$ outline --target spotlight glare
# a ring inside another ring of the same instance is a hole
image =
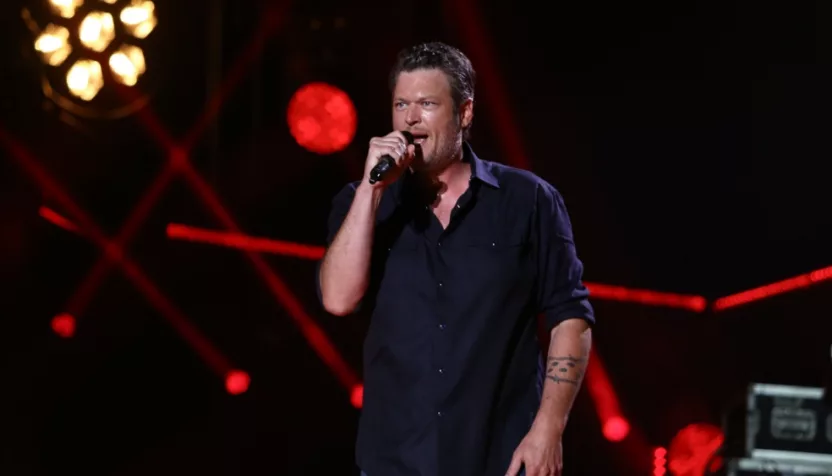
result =
[[[155,14],[155,4],[151,1],[133,0],[130,6],[126,7],[121,11],[120,20],[124,25],[127,32],[137,38],[142,39],[146,38],[153,30],[157,24],[157,20]]]
[[[103,73],[99,63],[92,60],[79,60],[70,69],[67,74],[67,86],[72,94],[85,101],[91,101],[98,93],[104,85]]]
[[[69,31],[64,27],[49,24],[35,41],[35,49],[39,52],[46,63],[52,66],[58,66],[62,64],[71,53],[72,49],[69,43]]]
[[[123,84],[129,86],[133,86],[137,83],[138,79],[145,71],[146,66],[144,56],[142,51],[139,47],[131,45],[124,45],[110,57],[109,62],[110,67],[113,73],[114,79]]]
[[[143,40],[154,31],[157,21],[154,0],[44,0],[47,11],[43,12],[46,18],[36,18],[24,7],[22,14],[24,22],[33,33],[30,45],[31,51],[43,67],[42,88],[44,96],[72,115],[87,118],[119,118],[135,113],[147,103],[148,95],[142,94],[124,98],[106,91],[107,85],[118,91],[121,87],[140,88],[151,67]]]
[[[83,4],[83,0],[50,0],[50,4],[54,12],[60,16],[67,19],[72,18],[75,14],[76,9]]]
[[[85,46],[97,52],[103,52],[115,37],[115,30],[113,18],[111,14],[102,12],[91,12],[85,18],[80,25],[79,34],[81,43]]]

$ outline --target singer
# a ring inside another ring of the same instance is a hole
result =
[[[364,403],[356,442],[356,463],[365,476],[545,476],[562,474],[562,435],[586,369],[595,319],[582,278],[583,266],[576,253],[570,220],[561,195],[554,187],[532,173],[478,158],[467,140],[474,116],[475,72],[468,58],[457,49],[435,41],[401,51],[390,75],[393,132],[370,140],[363,179],[345,186],[334,198],[329,222],[328,247],[318,272],[318,294],[327,312],[346,316],[361,307],[372,315],[364,346]],[[383,159],[393,165],[371,183],[370,174]],[[544,350],[538,340],[538,315],[550,340]]]

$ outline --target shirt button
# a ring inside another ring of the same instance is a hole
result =
[[[438,371],[439,374],[444,374],[444,370],[443,368],[439,368]]]
[[[443,283],[441,282],[439,282],[438,285],[439,287],[443,287]]]
[[[445,330],[446,326],[445,324],[439,324],[438,326],[440,330]]]
[[[437,415],[438,417],[442,417],[443,415],[442,411],[437,411]]]

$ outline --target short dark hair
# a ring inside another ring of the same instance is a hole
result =
[[[473,100],[476,80],[476,74],[471,62],[463,52],[456,48],[440,42],[428,42],[409,47],[400,51],[394,66],[391,71],[389,79],[390,91],[394,91],[399,75],[403,72],[408,72],[421,69],[438,69],[444,72],[450,83],[451,93],[455,108],[459,109],[463,102],[469,99]]]

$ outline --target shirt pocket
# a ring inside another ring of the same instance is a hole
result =
[[[460,280],[464,280],[475,286],[474,294],[480,296],[484,293],[493,293],[497,295],[503,295],[524,282],[526,277],[531,277],[533,269],[531,265],[530,242],[524,237],[497,237],[485,235],[470,238],[452,250],[458,254],[453,258],[456,278]]]

